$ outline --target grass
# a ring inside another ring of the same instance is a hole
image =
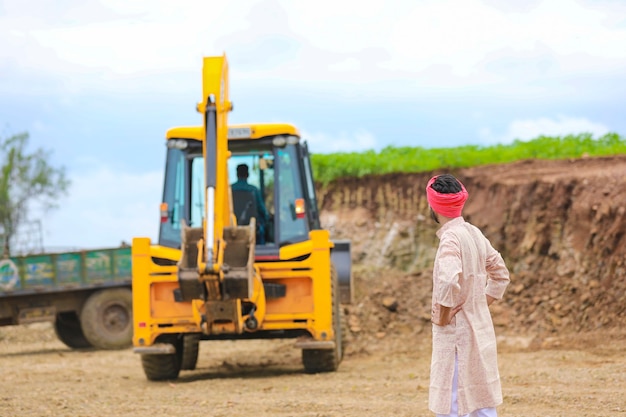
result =
[[[589,133],[559,137],[541,136],[529,141],[517,140],[510,144],[489,146],[467,145],[451,148],[398,147],[388,146],[378,152],[371,150],[360,152],[317,154],[312,155],[312,164],[317,180],[325,184],[339,178],[392,173],[412,173],[425,172],[441,169],[462,168],[490,164],[506,163],[528,159],[560,159],[579,158],[585,155],[592,156],[603,156],[621,154],[626,154],[626,139],[615,133],[609,133],[596,139]]]

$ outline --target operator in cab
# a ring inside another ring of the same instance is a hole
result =
[[[269,220],[269,216],[260,191],[256,186],[248,183],[249,172],[249,168],[247,164],[239,164],[236,169],[237,173],[237,181],[231,185],[232,191],[245,191],[251,193],[254,197],[256,205],[258,216],[256,220],[257,226],[256,240],[257,244],[265,244],[265,232]]]

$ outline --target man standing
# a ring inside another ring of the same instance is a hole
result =
[[[252,193],[254,196],[259,218],[257,220],[257,243],[261,244],[265,244],[265,231],[269,216],[263,198],[259,189],[253,185],[248,183],[249,171],[248,165],[244,164],[239,164],[236,169],[237,171],[237,181],[230,186],[233,191],[246,191]]]
[[[426,187],[426,192],[432,218],[442,226],[436,233],[440,240],[433,271],[432,320],[433,341],[429,397],[429,409],[440,417],[497,417],[496,407],[503,402],[497,360],[496,338],[489,307],[494,300],[501,299],[510,280],[508,270],[502,258],[478,228],[465,221],[461,215],[468,194],[464,186],[453,175],[445,174],[431,178]]]

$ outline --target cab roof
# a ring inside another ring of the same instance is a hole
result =
[[[231,140],[257,139],[269,136],[288,135],[300,136],[298,129],[293,125],[281,123],[264,123],[262,124],[243,124],[229,125],[228,130],[228,139]],[[203,126],[183,126],[171,128],[166,132],[166,139],[187,139],[204,140]]]

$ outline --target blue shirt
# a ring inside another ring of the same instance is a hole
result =
[[[261,218],[259,221],[265,223],[269,220],[269,216],[259,189],[253,185],[247,183],[246,179],[240,179],[231,185],[231,189],[235,191],[246,191],[251,192],[254,194],[258,211]]]

